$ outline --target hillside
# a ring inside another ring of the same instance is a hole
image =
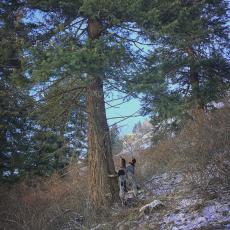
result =
[[[230,229],[230,173],[230,43],[229,28],[230,0],[67,0],[0,0],[0,230],[126,230],[152,229],[161,230]]]
[[[108,223],[107,222],[99,224],[90,230],[104,230],[115,229],[122,230],[129,229],[133,230],[146,229],[180,230],[200,229],[205,230],[223,229],[227,230],[230,229],[230,191],[214,185],[206,189],[199,187],[194,187],[184,179],[182,174],[176,173],[165,173],[163,174],[155,175],[149,180],[144,183],[143,191],[140,192],[137,200],[128,194],[129,206],[121,208],[115,207],[112,213],[114,220]],[[72,229],[71,227],[66,229]]]
[[[59,230],[89,229],[94,230],[123,230],[127,229],[136,230],[148,229],[159,230],[212,230],[221,229],[226,230],[230,229],[230,183],[229,179],[230,161],[230,145],[229,136],[230,130],[229,107],[227,106],[210,114],[197,114],[195,121],[188,122],[182,131],[176,136],[164,139],[152,148],[145,149],[135,153],[137,161],[135,174],[140,188],[137,199],[135,199],[131,190],[126,194],[127,205],[122,206],[120,202],[108,207],[101,207],[99,214],[92,211],[88,196],[88,182],[89,178],[87,161],[73,163],[65,169],[65,173],[61,175],[57,173],[46,179],[36,178],[7,187],[0,186],[1,202],[1,224],[5,230],[18,229],[29,229],[38,230],[42,229]],[[122,155],[127,161],[131,160],[132,155],[128,153]],[[117,169],[120,155],[114,157]]]

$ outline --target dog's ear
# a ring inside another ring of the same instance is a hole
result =
[[[126,167],[126,160],[125,159],[121,157],[121,167]]]

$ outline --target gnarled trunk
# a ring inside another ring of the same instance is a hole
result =
[[[88,123],[88,146],[89,148],[88,153],[89,167],[90,199],[91,203],[93,207],[97,209],[112,202],[118,200],[118,188],[117,179],[113,178],[107,176],[111,174],[115,174],[115,170],[114,163],[112,157],[111,143],[110,140],[109,128],[107,123],[105,107],[103,87],[103,80],[97,76],[93,76],[89,84],[87,92],[87,101]],[[101,27],[98,21],[88,20],[88,28],[89,38],[93,40],[99,37],[101,32]],[[98,31],[95,29],[98,28]]]
[[[88,133],[89,161],[90,195],[90,199],[92,203],[93,207],[99,208],[102,205],[107,205],[108,202],[116,200],[118,196],[118,191],[117,182],[115,178],[108,177],[108,175],[115,174],[114,161],[113,163],[112,155],[110,139],[109,130],[106,118],[103,89],[103,84],[101,78],[95,77],[88,88],[87,96],[88,124],[89,128]]]

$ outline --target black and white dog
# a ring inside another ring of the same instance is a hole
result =
[[[137,187],[138,188],[135,176],[135,168],[136,160],[134,157],[130,163],[129,161],[129,165],[126,168],[126,177],[128,182],[131,187],[133,193],[136,198],[138,193],[137,191]]]
[[[123,206],[125,203],[126,205],[125,194],[127,192],[126,185],[126,160],[123,158],[121,158],[121,162],[120,169],[118,171],[118,176],[119,192],[119,196],[121,200]]]
[[[137,160],[133,158],[132,160],[126,168],[126,161],[125,159],[121,157],[121,160],[120,167],[116,175],[109,175],[109,177],[113,177],[118,176],[119,194],[119,195],[122,205],[126,205],[126,197],[125,195],[127,191],[127,186],[125,185],[129,184],[135,197],[137,197],[137,188],[138,188],[135,176],[134,175],[136,161]]]

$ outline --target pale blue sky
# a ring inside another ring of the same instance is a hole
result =
[[[146,119],[148,119],[148,117],[138,116],[141,108],[141,104],[139,100],[137,99],[132,99],[120,105],[118,104],[122,103],[122,99],[120,100],[115,100],[111,102],[110,101],[108,106],[108,104],[106,104],[106,111],[108,122],[110,126],[115,123],[120,122],[117,124],[120,130],[120,134],[123,135],[127,134],[132,132],[134,125],[140,121],[142,122]],[[125,96],[121,94],[114,94],[113,97],[110,97],[105,100],[107,101],[118,98]],[[129,116],[131,115],[134,114],[134,117],[127,118],[126,120],[122,121],[124,118],[109,119],[111,118],[125,116]],[[108,108],[111,106],[110,105],[112,105],[113,106],[118,105],[115,107]]]
[[[139,111],[141,108],[141,104],[139,100],[137,99],[131,99],[125,103],[112,108],[108,108],[109,106],[108,104],[106,105],[107,109],[106,112],[109,126],[113,125],[114,123],[118,123],[119,130],[121,135],[124,135],[132,132],[134,125],[140,121],[142,122],[146,119],[148,119],[148,117],[138,116],[139,115]],[[35,11],[30,15],[29,13],[27,16],[28,18],[23,20],[29,20],[31,23],[31,19],[34,22],[45,22],[43,13],[40,11]],[[113,92],[110,96],[105,99],[108,100],[115,99],[119,97],[126,96],[124,93],[123,95],[119,93]],[[122,100],[115,100],[117,101],[110,102],[110,105],[114,106],[118,104],[122,103]],[[125,119],[123,118],[109,119],[115,117],[129,116],[133,114],[137,117],[132,117]],[[145,50],[145,52],[149,49],[141,44],[141,49]],[[133,46],[133,49],[138,51],[139,53],[139,50],[137,50],[136,46]],[[120,121],[123,120],[125,121]]]

